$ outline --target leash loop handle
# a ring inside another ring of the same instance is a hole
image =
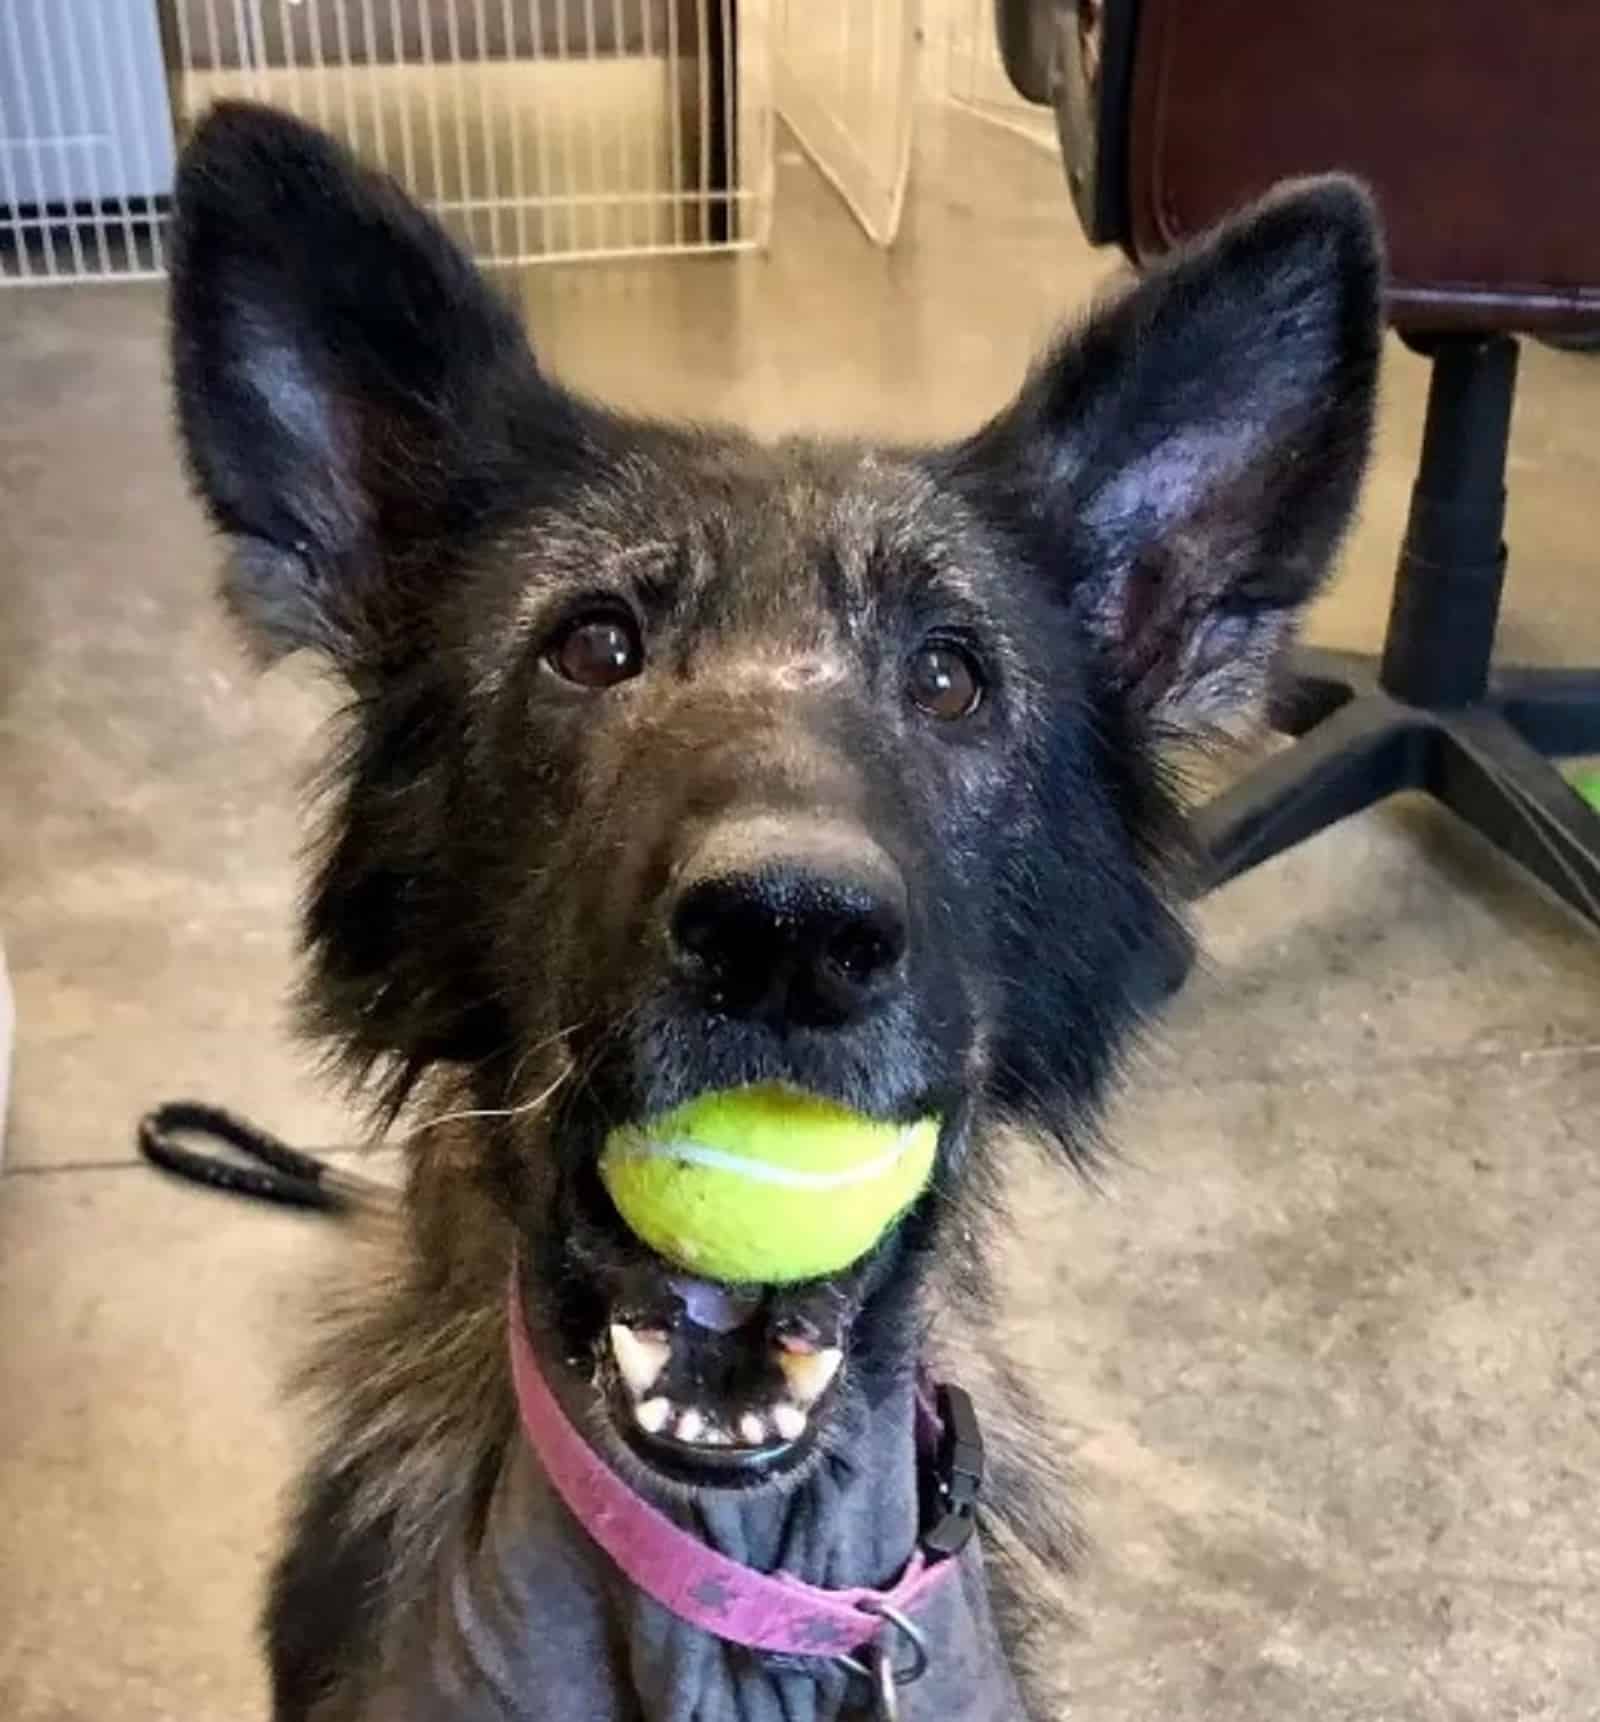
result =
[[[381,1185],[338,1170],[315,1156],[293,1148],[265,1130],[224,1109],[193,1100],[176,1100],[160,1105],[139,1120],[137,1142],[145,1159],[169,1174],[225,1192],[293,1207],[340,1214],[381,1194]],[[210,1140],[255,1165],[180,1144],[179,1135]]]

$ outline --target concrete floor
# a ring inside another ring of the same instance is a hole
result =
[[[1019,1168],[1024,1235],[1013,1259],[1018,1346],[1049,1369],[1061,1420],[1073,1430],[1092,1555],[1075,1584],[1080,1628],[1060,1649],[1078,1722],[1474,1722],[1593,1717],[1600,1708],[1600,1305],[1593,1256],[1600,1225],[1600,943],[1431,811],[1399,804],[1350,824],[1234,885],[1202,909],[1212,967],[1189,987],[1117,1124],[1127,1158],[1102,1191]],[[293,666],[252,680],[208,601],[212,551],[181,486],[166,423],[158,293],[95,287],[0,299],[0,924],[18,991],[21,1037],[0,1217],[0,1716],[11,1722],[129,1722],[261,1715],[252,1613],[295,1428],[275,1385],[297,1338],[307,1273],[341,1248],[332,1227],[175,1188],[134,1161],[130,1126],[152,1100],[189,1091],[235,1104],[305,1141],[339,1141],[353,1129],[284,1032],[298,777],[313,758],[326,692]],[[798,159],[784,163],[771,257],[530,274],[525,302],[543,350],[569,378],[655,410],[924,435],[972,424],[1012,387],[1033,344],[1108,268],[1079,242],[1056,163],[1019,139],[952,115],[926,133],[905,237],[877,254]],[[1516,434],[1507,648],[1536,661],[1600,661],[1594,557],[1600,362],[1529,347]],[[1368,647],[1378,638],[1422,406],[1423,367],[1396,347],[1388,365],[1382,450],[1345,572],[1311,627],[1323,643]]]

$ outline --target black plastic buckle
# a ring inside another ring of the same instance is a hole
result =
[[[984,1444],[976,1411],[970,1396],[957,1386],[942,1383],[935,1391],[940,1429],[935,1457],[924,1488],[922,1548],[930,1555],[943,1558],[959,1554],[973,1534],[985,1470]]]

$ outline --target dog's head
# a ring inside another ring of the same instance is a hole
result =
[[[349,755],[308,917],[316,1019],[359,1067],[382,1066],[403,1084],[440,1062],[464,1067],[488,1125],[484,1160],[522,1229],[532,1279],[567,1355],[604,1387],[614,1430],[659,1469],[742,1480],[800,1459],[888,1356],[907,1287],[997,1122],[1080,1146],[1120,1040],[1182,945],[1160,878],[1175,829],[1153,750],[1163,735],[1248,702],[1325,570],[1349,515],[1367,449],[1378,348],[1379,265],[1369,207],[1357,188],[1331,179],[1282,192],[1138,284],[1045,358],[1007,409],[956,446],[909,449],[749,438],[633,421],[576,398],[539,371],[516,319],[431,221],[324,138],[263,110],[232,106],[207,119],[189,146],[178,186],[173,345],[182,429],[200,491],[233,547],[226,594],[269,654],[314,647],[353,690]],[[595,1169],[605,1132],[703,1093],[753,1083],[796,1085],[883,1120],[945,1120],[932,1193],[863,1261],[838,1278],[781,1292],[684,1282],[630,1237],[608,1204]]]

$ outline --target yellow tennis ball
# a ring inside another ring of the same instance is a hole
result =
[[[862,1257],[919,1196],[931,1176],[940,1128],[936,1118],[903,1125],[874,1121],[812,1095],[769,1084],[709,1094],[645,1124],[614,1129],[605,1142],[598,1169],[615,1207],[634,1234],[665,1258],[695,1275],[728,1282],[791,1283],[840,1271]]]

